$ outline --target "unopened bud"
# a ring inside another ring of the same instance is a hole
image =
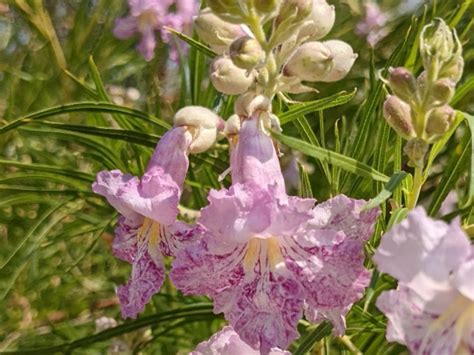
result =
[[[461,55],[456,55],[453,59],[444,65],[439,75],[439,77],[445,77],[450,79],[456,83],[461,79],[463,73],[464,67],[464,61]]]
[[[324,44],[320,42],[306,42],[297,49],[286,65],[285,70],[289,75],[298,77],[302,80],[311,81],[322,81],[330,72],[333,66],[334,58],[329,48]]]
[[[415,131],[413,127],[411,116],[411,110],[410,106],[401,100],[397,97],[393,95],[389,95],[386,99],[383,106],[383,113],[386,120],[389,125],[401,136],[406,139],[416,136]]]
[[[234,108],[236,114],[240,117],[246,118],[251,116],[254,112],[258,111],[271,112],[271,100],[266,97],[267,96],[261,95],[256,95],[255,93],[249,92],[242,95],[235,101]]]
[[[219,54],[222,54],[235,39],[245,34],[240,25],[236,25],[223,20],[212,12],[210,8],[204,8],[194,20],[194,27],[200,38],[206,43],[211,46],[211,48]]]
[[[433,60],[437,61],[440,64],[445,63],[452,59],[456,53],[460,55],[461,46],[457,37],[455,30],[452,31],[446,23],[440,18],[436,18],[433,22],[423,28],[420,37],[420,51],[425,68],[428,69],[431,65]]]
[[[192,135],[193,136],[193,140],[189,148],[190,152],[191,153],[195,154],[203,152],[210,148],[215,142],[217,134],[217,126],[220,119],[214,112],[204,107],[198,106],[188,106],[177,111],[174,117],[174,126],[186,126]]]
[[[425,130],[428,135],[440,135],[446,133],[449,129],[453,123],[455,119],[455,111],[448,105],[443,105],[445,106],[438,107],[432,110],[428,113],[427,122]]]
[[[424,97],[423,96],[427,87],[427,73],[426,71],[422,71],[424,72],[420,73],[416,80],[416,84],[417,92],[419,93],[420,97]]]
[[[237,114],[233,114],[233,115],[229,117],[225,124],[224,132],[227,136],[231,136],[239,134],[241,124],[240,119],[240,118]]]
[[[232,42],[230,49],[230,56],[234,64],[238,67],[244,69],[250,70],[254,68],[265,60],[265,53],[257,40],[249,36],[244,36],[246,37],[241,37]]]
[[[416,81],[413,75],[410,71],[403,67],[398,67],[396,68],[389,68],[389,72],[388,83],[394,94],[403,100],[409,102],[415,98],[416,94]]]
[[[276,20],[276,24],[283,22],[287,18],[294,17],[294,22],[298,22],[303,20],[307,18],[311,13],[313,0],[284,0],[284,1],[280,9],[280,12]]]
[[[310,40],[318,40],[326,36],[331,30],[334,24],[335,20],[335,9],[334,5],[329,5],[326,0],[313,0],[312,11],[309,17],[305,21],[299,32],[299,38],[307,38]]]
[[[332,57],[334,61],[333,65],[329,72],[321,81],[326,82],[332,82],[340,80],[346,76],[349,72],[358,56],[358,55],[353,52],[352,47],[348,44],[342,41],[338,40],[331,40],[323,42],[323,43],[330,51]]]
[[[220,92],[229,95],[237,95],[246,92],[252,84],[254,79],[253,73],[249,73],[245,70],[237,67],[230,58],[221,56],[222,57],[216,57],[212,62],[210,68],[210,79],[216,89]]]
[[[424,165],[424,160],[429,147],[425,141],[420,138],[411,138],[406,144],[404,148],[404,152],[406,153],[409,158],[409,165],[413,167],[418,167],[422,168]]]
[[[430,95],[430,99],[432,104],[437,106],[446,104],[450,102],[454,95],[455,91],[455,83],[451,80],[447,78],[443,78],[436,81],[431,88]]]

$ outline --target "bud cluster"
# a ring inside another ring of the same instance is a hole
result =
[[[285,93],[302,93],[316,90],[303,84],[302,81],[323,82],[331,82],[339,80],[347,75],[357,57],[349,44],[338,40],[318,41],[329,33],[335,22],[335,8],[324,0],[211,0],[207,2],[209,7],[202,10],[195,19],[195,28],[202,41],[209,45],[219,56],[214,59],[210,66],[210,81],[219,92],[229,95],[245,95],[252,98],[262,95],[270,99],[276,94]],[[271,30],[266,33],[263,28],[263,24],[272,21]]]
[[[455,112],[449,103],[453,97],[456,85],[462,75],[464,63],[462,56],[462,48],[457,37],[455,30],[450,30],[443,20],[438,19],[423,29],[420,40],[420,50],[423,61],[424,69],[417,78],[405,67],[389,68],[389,74],[387,80],[383,79],[390,88],[393,94],[386,97],[383,109],[384,116],[389,125],[401,136],[410,142],[405,149],[409,154],[412,165],[418,165],[422,163],[413,148],[426,152],[425,148],[420,148],[423,144],[426,146],[437,141],[451,128],[455,118]]]

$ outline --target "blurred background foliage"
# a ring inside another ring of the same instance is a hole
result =
[[[135,174],[141,173],[159,137],[166,129],[174,112],[185,105],[194,104],[213,108],[225,119],[232,113],[233,98],[220,95],[207,83],[208,57],[193,47],[181,56],[179,63],[169,62],[166,45],[160,44],[153,60],[147,64],[135,49],[136,39],[118,40],[111,34],[115,19],[128,11],[125,1],[95,0],[18,0],[0,2],[0,351],[15,349],[23,353],[28,349],[47,347],[34,353],[133,353],[184,354],[221,327],[223,318],[212,314],[208,299],[183,297],[168,281],[138,320],[122,322],[114,287],[126,281],[131,266],[113,257],[110,251],[116,214],[102,199],[93,195],[89,187],[97,171],[116,168]],[[302,112],[297,104],[289,108],[282,101],[275,101],[275,113],[290,111],[285,121],[284,134],[351,157],[390,177],[398,170],[411,171],[402,155],[402,143],[383,120],[381,105],[387,92],[378,78],[378,71],[389,66],[405,65],[419,74],[421,64],[417,51],[417,37],[423,25],[436,17],[442,17],[457,30],[464,45],[465,73],[454,100],[453,108],[473,114],[474,106],[472,65],[474,56],[472,2],[459,0],[423,1],[382,0],[377,2],[390,16],[385,28],[386,36],[373,48],[353,30],[363,17],[363,2],[359,0],[328,1],[336,6],[337,22],[328,38],[339,38],[351,44],[360,57],[347,78],[336,83],[316,85],[320,93],[293,97],[302,101],[318,100],[335,95],[325,106],[320,101]],[[347,338],[335,338],[329,335],[330,327],[326,324],[317,327],[301,322],[302,338],[291,348],[297,353],[344,353],[395,354],[405,351],[401,345],[387,343],[384,338],[385,319],[374,307],[375,296],[383,290],[394,286],[393,280],[375,275],[367,296],[349,313]],[[472,205],[467,195],[471,155],[469,127],[462,122],[436,160],[420,200],[432,214],[450,219],[461,215],[464,226],[473,229]],[[304,156],[284,147],[283,167],[290,192],[315,196],[320,202],[338,193],[369,200],[382,190],[384,183],[344,171],[339,165]],[[192,219],[193,212],[206,204],[207,190],[221,186],[216,177],[227,168],[226,141],[221,141],[210,151],[193,158],[182,202],[182,219]],[[382,232],[403,215],[401,185],[385,204],[374,238],[366,248],[369,256]]]

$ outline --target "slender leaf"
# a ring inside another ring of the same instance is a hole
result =
[[[172,28],[165,26],[162,27],[166,30],[167,30],[180,39],[184,41],[201,52],[202,53],[211,58],[217,57],[217,53],[216,53],[210,48],[198,41],[197,41],[190,37],[178,31],[177,31]]]
[[[407,175],[407,173],[403,171],[399,171],[394,173],[390,179],[385,185],[382,191],[374,198],[369,200],[367,204],[363,208],[363,210],[368,210],[376,207],[380,205],[386,201],[392,194],[396,188],[400,185]]]
[[[389,178],[373,168],[352,158],[346,156],[323,148],[314,146],[304,141],[275,132],[271,132],[280,142],[305,154],[332,165],[334,165],[354,174],[374,180],[378,181],[387,182]]]
[[[321,99],[313,101],[296,104],[291,106],[289,110],[279,115],[281,125],[285,125],[295,119],[309,113],[334,107],[342,105],[350,101],[354,96],[356,92],[356,88],[352,92],[348,93],[344,91],[328,97]]]
[[[315,345],[318,342],[326,336],[330,334],[332,326],[329,322],[325,321],[319,325],[312,331],[304,337],[300,344],[293,353],[295,355],[304,355],[308,353]]]

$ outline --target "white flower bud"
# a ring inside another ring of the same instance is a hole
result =
[[[463,73],[464,67],[464,60],[461,55],[457,56],[456,56],[450,61],[444,65],[439,75],[439,77],[445,77],[451,80],[456,83],[461,79]]]
[[[434,109],[430,111],[427,117],[427,122],[425,130],[428,135],[441,135],[448,131],[455,119],[455,112],[449,105],[445,105]]]
[[[186,126],[192,135],[193,139],[189,149],[191,153],[195,154],[203,152],[210,148],[215,142],[217,134],[217,126],[220,120],[220,117],[212,111],[204,107],[198,106],[188,106],[177,111],[174,117],[174,126]]]
[[[323,42],[323,43],[330,51],[332,57],[334,61],[333,65],[328,74],[320,81],[327,82],[332,82],[340,80],[348,74],[352,67],[358,55],[353,52],[352,47],[348,44],[342,41],[338,40],[331,40]]]
[[[446,104],[450,102],[454,95],[455,91],[455,82],[447,78],[443,78],[436,81],[432,86],[430,92],[429,99],[432,105],[437,105],[437,106]]]
[[[335,9],[334,5],[330,5],[324,0],[313,0],[312,11],[309,17],[306,19],[299,32],[299,38],[307,38],[310,40],[318,40],[326,36],[331,30],[334,24],[335,20]]]
[[[246,35],[240,25],[236,25],[223,20],[212,12],[209,8],[204,8],[194,20],[194,27],[200,38],[212,48],[217,54],[222,54],[228,47],[232,41],[241,36]]]
[[[392,95],[388,95],[386,99],[383,106],[383,113],[386,120],[389,125],[403,138],[408,139],[416,136],[415,131],[412,123],[411,114],[411,110],[410,106],[401,100],[396,96]]]
[[[460,56],[461,46],[455,30],[451,30],[447,24],[440,18],[437,18],[424,27],[420,36],[420,53],[422,57],[425,68],[426,69],[430,68],[433,60],[437,61],[439,65],[447,62],[456,56]]]
[[[236,114],[231,115],[225,123],[224,133],[228,136],[231,136],[239,134],[240,128],[241,126],[240,117]]]
[[[389,70],[388,83],[394,94],[406,102],[410,102],[410,100],[416,99],[416,81],[413,75],[410,71],[403,67],[399,67],[395,68],[390,67]]]
[[[245,36],[239,38],[232,42],[230,46],[230,56],[234,64],[238,67],[243,69],[250,70],[257,66],[265,60],[265,53],[261,47],[260,43],[255,39],[249,36]]]
[[[235,101],[234,108],[236,114],[240,117],[246,117],[244,118],[250,117],[253,113],[257,111],[261,111],[270,112],[271,110],[271,101],[265,96],[261,95],[257,95],[251,92],[249,92],[242,95]]]
[[[230,58],[221,56],[215,58],[210,65],[210,79],[216,89],[220,92],[229,95],[237,95],[246,92],[252,84],[254,80],[254,73],[249,73],[245,70],[237,67]]]
[[[285,67],[285,72],[292,76],[298,76],[301,80],[312,81],[322,81],[330,72],[333,66],[333,56],[329,48],[320,42],[307,42],[299,47],[290,59]]]
[[[286,19],[290,17],[294,17],[293,22],[301,21],[307,18],[311,14],[312,8],[312,0],[284,0],[283,4],[281,5],[280,12],[276,20],[276,24],[280,24]]]

